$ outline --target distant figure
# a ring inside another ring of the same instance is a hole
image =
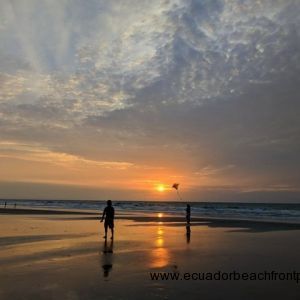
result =
[[[191,208],[189,204],[187,204],[186,209],[186,220],[187,224],[190,224],[191,212]]]
[[[5,200],[4,208],[6,208],[7,204],[7,202]]]
[[[105,220],[104,223],[105,234],[104,236],[105,240],[107,238],[107,234],[108,226],[111,230],[111,239],[113,239],[114,235],[114,209],[112,205],[112,201],[110,200],[107,201],[107,205],[105,208],[103,212],[102,217],[100,222],[104,222],[102,221]]]
[[[189,204],[187,204],[186,209],[186,233],[187,243],[190,243],[190,239],[191,231],[190,227],[191,213],[191,208]]]
[[[14,207],[15,210],[17,205],[17,204],[15,202]]]
[[[108,277],[111,270],[112,270],[113,264],[113,241],[112,239],[109,245],[107,243],[107,239],[105,239],[104,245],[102,253],[103,253],[102,259],[102,263],[103,273],[104,278],[106,278]]]

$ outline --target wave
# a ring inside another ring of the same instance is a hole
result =
[[[281,203],[277,204],[269,203],[220,203],[198,202],[191,202],[192,214],[193,216],[197,216],[221,218],[248,219],[253,220],[267,220],[289,222],[300,222],[300,204],[287,204]],[[19,206],[25,207],[66,209],[79,210],[83,210],[102,211],[106,204],[106,201],[78,200],[0,200],[0,205],[4,206],[4,203],[7,202],[7,207],[13,207],[15,203]],[[172,214],[184,214],[185,212],[186,202],[175,202],[133,201],[114,201],[113,204],[115,207],[116,211],[127,212],[149,212],[156,213],[160,212]]]

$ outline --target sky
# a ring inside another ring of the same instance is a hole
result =
[[[300,202],[300,4],[299,0],[109,0],[0,0],[0,198],[53,199],[177,200],[176,191],[170,187],[175,182],[180,183],[179,189],[184,200],[198,201],[295,202]]]

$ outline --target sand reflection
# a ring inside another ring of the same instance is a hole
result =
[[[102,261],[103,277],[106,278],[108,277],[112,269],[113,265],[113,240],[110,240],[110,242],[107,242],[107,239],[105,239],[103,247],[102,256]]]
[[[150,267],[153,268],[161,268],[169,264],[170,256],[168,249],[164,247],[165,242],[164,235],[164,229],[162,225],[163,224],[159,224],[157,228],[156,237],[154,241],[154,244],[155,248],[150,252],[151,254],[151,258]]]

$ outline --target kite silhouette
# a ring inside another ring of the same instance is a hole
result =
[[[177,191],[177,195],[180,201],[182,201],[182,199],[179,192],[179,183],[175,183],[172,185],[172,189],[173,188]]]

